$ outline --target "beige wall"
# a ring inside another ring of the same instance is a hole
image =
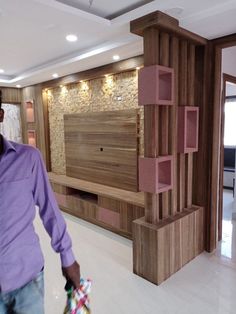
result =
[[[138,108],[137,89],[137,70],[128,72],[78,83],[79,84],[72,84],[66,87],[60,87],[48,91],[49,122],[50,128],[50,141],[51,155],[52,171],[59,174],[65,174],[65,161],[64,138],[64,125],[63,116],[64,114],[101,111],[117,110],[121,110],[134,108]],[[140,150],[142,154],[143,140],[143,123],[141,122]],[[143,119],[143,113],[141,110],[141,120]],[[117,99],[121,96],[121,100]]]

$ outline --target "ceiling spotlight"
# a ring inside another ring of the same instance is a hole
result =
[[[114,61],[118,61],[120,58],[120,56],[118,55],[114,55],[113,58]]]
[[[17,88],[21,88],[21,85],[17,84],[16,86]]]
[[[136,67],[136,70],[140,70],[140,67]]]
[[[5,71],[2,69],[0,69],[0,73],[4,73]]]
[[[53,74],[52,75],[53,78],[58,78],[60,76],[56,73],[55,73]]]
[[[70,42],[76,42],[78,39],[79,38],[75,35],[73,34],[69,34],[66,36],[66,40]]]

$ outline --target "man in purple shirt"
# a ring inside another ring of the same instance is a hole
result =
[[[75,287],[79,287],[80,281],[80,268],[73,255],[71,240],[66,230],[66,225],[55,200],[54,195],[49,182],[46,170],[39,151],[33,147],[8,141],[0,134],[0,314],[12,313],[15,314],[44,314],[44,292],[43,273],[44,261],[39,242],[39,238],[35,232],[33,224],[36,212],[35,205],[38,205],[40,216],[46,230],[51,238],[51,244],[54,250],[60,254],[63,275],[72,282]],[[3,122],[4,114],[0,100],[0,123]]]

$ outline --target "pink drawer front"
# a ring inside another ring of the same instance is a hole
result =
[[[98,212],[98,220],[102,222],[111,226],[119,229],[120,227],[120,214],[111,210],[106,209],[101,207],[99,207]]]

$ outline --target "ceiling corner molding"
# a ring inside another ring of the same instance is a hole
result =
[[[55,0],[32,0],[34,1],[42,4],[46,6],[49,6],[61,11],[75,15],[76,15],[82,18],[98,23],[108,26],[112,25],[111,24],[110,20],[100,17],[96,15],[79,9]]]

